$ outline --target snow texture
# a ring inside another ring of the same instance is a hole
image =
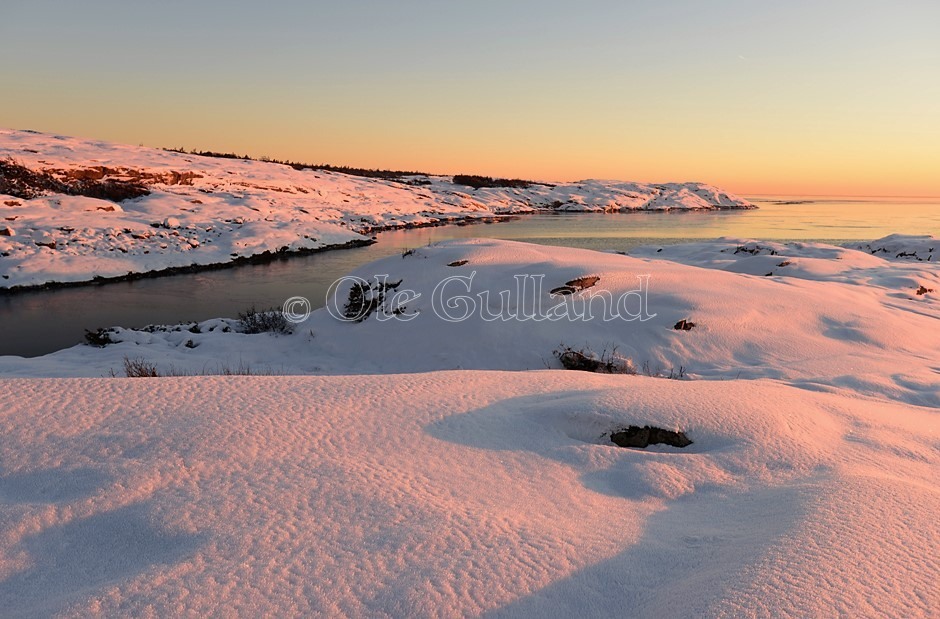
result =
[[[313,377],[202,377],[161,379],[7,379],[0,382],[0,523],[0,601],[5,616],[74,615],[464,616],[491,613],[495,616],[927,616],[939,605],[940,539],[937,526],[940,423],[935,410],[843,393],[821,393],[768,380],[682,381],[558,371],[505,372],[453,371],[421,374]],[[605,442],[604,433],[635,423],[683,429],[696,441],[687,448],[622,449]]]

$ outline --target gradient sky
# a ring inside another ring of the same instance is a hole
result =
[[[0,125],[155,146],[211,149],[315,162],[448,173],[462,172],[544,179],[614,178],[644,181],[706,181],[742,193],[940,196],[940,1],[685,1],[666,2],[430,1],[243,2],[238,0],[179,2],[0,0]]]

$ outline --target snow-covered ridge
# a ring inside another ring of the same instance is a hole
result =
[[[541,209],[588,211],[754,208],[749,202],[714,187],[699,183],[648,184],[595,180],[558,184],[533,184],[524,188],[474,188],[452,183],[452,177],[425,176],[406,179],[412,183],[366,178],[319,170],[300,170],[268,162],[211,158],[154,149],[17,130],[0,130],[0,158],[9,158],[33,170],[47,170],[56,175],[85,175],[107,179],[135,179],[148,185],[151,194],[119,203],[80,196],[56,194],[27,199],[0,194],[0,288],[84,281],[198,265],[221,264],[273,252],[316,250],[353,242],[367,242],[370,234],[381,229],[532,212]]]

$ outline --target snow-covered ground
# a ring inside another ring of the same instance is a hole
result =
[[[0,159],[8,158],[33,170],[48,170],[59,176],[140,181],[150,188],[151,194],[119,203],[87,197],[56,194],[26,200],[0,193],[0,288],[83,281],[199,265],[220,264],[273,252],[314,250],[369,239],[374,230],[531,212],[540,209],[587,211],[750,208],[752,204],[709,185],[698,183],[647,184],[595,180],[558,184],[533,184],[526,188],[480,188],[454,184],[449,176],[411,176],[398,181],[367,178],[319,170],[299,170],[275,163],[205,157],[153,149],[32,132],[0,129]]]
[[[35,359],[0,357],[0,606],[11,616],[48,614],[456,616],[928,616],[940,606],[940,524],[940,271],[937,238],[891,236],[857,248],[731,239],[681,246],[640,248],[631,256],[491,240],[455,240],[376,262],[353,274],[371,285],[386,281],[385,301],[362,322],[340,320],[319,309],[289,334],[244,334],[235,318],[139,331],[116,329],[106,347],[79,346]],[[630,424],[684,431],[694,443],[686,448],[619,449],[609,434]],[[564,370],[553,352],[566,346],[630,360],[638,375],[610,375]],[[152,365],[160,373],[198,376],[122,379],[124,358]],[[333,310],[344,313],[354,279],[337,288]],[[620,299],[619,316],[604,321],[603,300]],[[294,376],[200,376],[246,371]],[[594,319],[576,318],[590,302]]]
[[[78,616],[462,616],[483,614],[531,617],[610,616],[665,617],[720,616],[927,616],[940,606],[940,534],[937,523],[940,426],[936,410],[841,393],[822,393],[769,380],[681,381],[560,371],[507,372],[455,371],[383,376],[0,380],[0,523],[0,600],[4,616],[44,616],[57,612]],[[636,423],[682,428],[696,441],[687,448],[622,449],[605,442],[603,433]]]

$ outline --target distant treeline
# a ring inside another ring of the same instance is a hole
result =
[[[473,187],[474,189],[485,188],[502,188],[504,187],[525,189],[536,183],[530,180],[497,178],[486,176],[458,174],[453,176],[453,183]]]
[[[255,160],[289,166],[297,170],[307,169],[328,171],[369,178],[379,178],[389,180],[401,180],[405,177],[412,176],[428,176],[427,172],[371,169],[325,164],[311,164],[270,158],[265,156],[255,159],[247,155],[239,155],[235,153],[226,153],[211,151],[166,148],[167,151],[206,157],[246,160]]]
[[[413,184],[429,184],[420,180],[406,180],[405,177],[424,176],[431,176],[427,173],[418,171],[411,171],[372,169],[324,164],[311,164],[270,158],[265,156],[255,159],[247,155],[201,150],[187,150],[183,148],[165,148],[166,151],[206,157],[266,162],[289,166],[297,170],[307,169],[328,171],[363,177],[406,182]],[[475,189],[504,187],[525,189],[535,184],[542,184],[527,180],[498,178],[486,176],[463,174],[453,175],[453,183],[471,187]]]

